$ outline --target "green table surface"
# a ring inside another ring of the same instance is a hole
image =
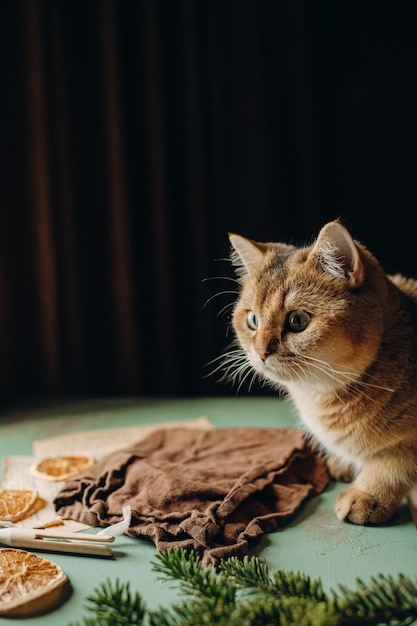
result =
[[[376,527],[362,527],[340,522],[334,512],[334,500],[344,486],[332,481],[325,493],[306,503],[288,524],[278,531],[264,536],[253,549],[274,567],[302,571],[313,577],[321,577],[325,590],[336,587],[339,582],[354,587],[357,576],[367,581],[375,573],[417,575],[417,531],[406,505],[402,506],[392,523]],[[299,424],[290,404],[280,398],[266,397],[167,399],[128,398],[116,399],[56,400],[16,403],[0,411],[0,453],[2,458],[7,455],[31,455],[33,440],[82,430],[190,419],[206,415],[216,428],[239,426],[280,427]],[[145,540],[119,536],[113,545],[117,557],[113,560],[45,553],[41,554],[59,564],[69,577],[72,587],[72,595],[59,609],[40,617],[25,619],[1,619],[0,624],[38,624],[44,626],[65,626],[87,615],[85,608],[86,598],[99,583],[109,578],[130,582],[131,589],[140,591],[150,608],[167,605],[178,599],[177,591],[166,583],[160,581],[151,566],[156,552],[153,544]]]

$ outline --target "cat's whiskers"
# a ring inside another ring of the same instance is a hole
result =
[[[307,368],[309,372],[313,375],[310,368],[314,368],[323,373],[328,378],[333,380],[340,385],[344,385],[348,382],[352,381],[344,377],[345,372],[340,372],[331,367],[330,364],[326,364],[316,359],[313,360],[319,362],[309,362],[310,357],[304,356],[302,358],[302,362]]]
[[[323,360],[312,357],[304,354],[304,359],[314,361],[319,363],[330,370],[335,374],[339,374],[348,377],[349,382],[360,385],[374,388],[393,393],[396,391],[394,389],[378,385],[360,380],[357,375],[354,371],[343,371],[337,370],[327,362]]]
[[[249,391],[254,381],[254,376],[256,379],[256,371],[254,374],[252,368],[248,362],[247,364],[247,370],[244,376],[242,376],[238,387],[236,393],[236,395],[238,395],[241,388],[245,381],[252,372],[252,377],[251,381],[249,385]]]
[[[356,394],[355,394],[353,390],[345,386],[353,384],[351,383],[356,381],[351,378],[340,378],[336,375],[332,374],[347,374],[342,372],[335,370],[328,364],[328,368],[323,367],[317,363],[309,362],[304,359],[304,363],[308,368],[315,368],[324,374],[329,378],[333,380],[341,386],[344,386],[344,390],[346,394],[351,396],[352,398],[356,395],[359,395],[374,403],[377,402],[377,399],[367,395],[364,391],[358,389]],[[314,376],[313,372],[309,369],[310,374]],[[321,378],[317,375],[315,376],[321,380]],[[340,399],[340,395],[336,396]]]
[[[342,405],[347,405],[347,401],[343,398],[340,396],[338,390],[337,392],[336,390],[335,395],[339,401]]]
[[[248,360],[245,352],[242,349],[238,348],[229,351],[212,360],[208,365],[219,363],[207,376],[212,376],[217,372],[223,370],[223,374],[219,380],[229,382],[234,386],[238,385],[236,393],[237,395],[248,378],[252,373],[252,377],[249,383],[249,392],[259,374],[252,366]]]
[[[235,304],[234,302],[227,304],[217,313],[216,317],[219,317],[224,313],[230,308],[234,309],[233,308]]]
[[[351,399],[355,399],[358,403],[361,399],[365,399],[375,407],[375,405],[381,404],[381,399],[379,396],[373,397],[367,394],[361,389],[354,385],[361,381],[354,380],[350,383],[348,379],[348,385],[343,388],[346,395],[350,396]],[[324,369],[315,363],[306,363],[307,367],[309,365],[318,369],[329,376],[327,369]],[[379,430],[378,426],[374,422],[373,427],[375,432],[379,435],[383,436],[383,432]],[[365,412],[369,409],[369,405],[367,406],[361,401],[362,410]],[[379,389],[382,387],[368,383],[367,386]],[[327,368],[337,372],[327,362],[322,362],[327,365]],[[342,399],[338,393],[336,394],[340,402]],[[392,389],[381,388],[390,392]],[[311,357],[313,360],[321,362],[319,359],[314,359]],[[310,371],[312,375],[314,374]]]
[[[222,280],[231,282],[239,286],[239,281],[235,278],[227,276],[214,276],[212,277],[205,278],[200,282],[205,283],[214,280]],[[239,293],[239,290],[224,290],[214,294],[207,299],[203,306],[204,309],[212,300],[221,295],[229,294],[236,295]],[[233,305],[234,303],[229,304]]]
[[[365,398],[372,403],[378,403],[378,399],[370,397],[361,390],[355,390],[347,388],[344,392],[352,398],[356,398],[359,402],[359,398]],[[384,439],[386,437],[386,433],[378,424],[374,419],[372,422],[372,431],[374,435],[376,434],[380,439]],[[362,445],[365,447],[372,444],[370,438],[372,434],[364,429],[361,432],[361,436],[364,442]],[[328,375],[330,373],[325,369],[324,369],[315,363],[310,363],[304,362],[305,365],[313,367]],[[337,390],[335,390],[335,394],[341,404],[349,406],[348,402],[340,396]],[[319,376],[310,370],[311,375],[321,380]],[[363,411],[366,412],[367,408],[363,403],[362,405]],[[355,423],[350,424],[351,429],[355,429]],[[348,434],[345,430],[345,436]],[[398,436],[399,441],[402,438]],[[329,368],[331,369],[331,367],[328,363]]]
[[[222,376],[220,380],[226,380],[230,382],[234,385],[240,380],[243,373],[250,371],[247,363],[245,362],[236,367],[232,367],[230,366],[225,369],[224,375]]]
[[[239,293],[236,291],[228,290],[224,290],[214,294],[207,299],[204,304],[203,307],[204,308],[213,300],[218,297],[222,295],[231,294],[236,295]]]
[[[269,381],[262,377],[260,373],[253,366],[248,359],[245,351],[240,348],[235,348],[215,358],[206,365],[218,364],[207,376],[213,375],[217,372],[223,370],[223,374],[219,380],[229,382],[234,386],[238,385],[236,395],[239,393],[242,387],[249,378],[251,376],[248,386],[249,393],[258,378],[265,384]],[[233,342],[231,346],[237,345]]]
[[[302,371],[300,372],[304,372],[303,368],[302,368],[301,364],[296,361],[295,361],[290,364],[290,368],[291,372],[295,374],[303,386],[305,387],[305,381],[302,377],[300,373],[295,370],[294,367],[296,366]]]
[[[336,377],[331,377],[339,383],[344,390],[345,394],[348,397],[343,398],[340,394],[338,388],[332,390],[332,392],[337,398],[342,405],[348,405],[348,399],[349,395],[352,399],[355,395],[352,389],[346,388],[345,381],[337,379]],[[321,382],[323,381],[323,377],[316,374],[310,369],[314,367],[320,370],[324,374],[328,375],[328,373],[320,368],[315,364],[303,362],[308,367],[310,375],[314,377]],[[365,405],[362,405],[364,409],[365,409]]]
[[[350,397],[359,400],[359,398],[365,398],[375,405],[376,404],[380,403],[380,398],[370,396],[360,389],[348,388],[344,390]],[[372,432],[378,436],[382,440],[387,437],[384,429],[380,427],[376,420],[372,420]],[[364,428],[361,432],[361,437],[365,440],[364,447],[372,445],[370,430],[366,431]],[[399,440],[401,440],[401,436],[391,433],[391,437],[393,436]],[[368,386],[377,388],[377,389],[381,388],[380,386],[371,384],[369,382]],[[362,408],[364,412],[367,411],[367,407],[362,402]],[[343,402],[342,398],[336,393],[339,401]],[[382,387],[385,390],[391,392],[393,390]],[[331,368],[330,364],[327,365]]]
[[[253,374],[251,380],[249,384],[248,391],[249,393],[251,390],[253,385],[257,378],[257,373],[254,369]]]
[[[213,280],[224,280],[236,283],[237,284],[239,284],[239,281],[235,278],[227,276],[211,276],[213,277],[209,277],[202,279],[201,283],[207,282]]]
[[[212,376],[217,372],[221,370],[225,370],[226,375],[232,368],[234,369],[236,365],[248,365],[246,357],[241,350],[235,350],[219,356],[214,359],[206,365],[209,366],[219,360],[219,364],[215,368],[215,369],[208,373],[207,376]],[[224,376],[219,380],[224,380],[226,376]]]

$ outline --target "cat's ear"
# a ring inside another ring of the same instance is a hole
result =
[[[319,261],[324,270],[336,277],[347,281],[350,287],[355,288],[362,286],[364,278],[364,268],[362,263],[357,245],[348,231],[339,222],[335,221],[327,224],[321,230],[310,254],[319,259]]]
[[[253,269],[263,258],[267,248],[265,244],[253,241],[232,233],[229,233],[229,239],[232,246],[231,260],[238,276],[242,277],[250,273]]]

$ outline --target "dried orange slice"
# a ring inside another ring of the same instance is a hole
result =
[[[35,503],[38,495],[36,489],[0,489],[0,520],[5,521],[14,522],[24,517],[26,513],[28,513]]]
[[[64,599],[64,592],[68,582],[67,576],[58,565],[34,554],[21,550],[10,548],[0,549],[0,616],[25,617],[42,614],[56,607]]]
[[[48,457],[35,461],[30,468],[31,474],[35,477],[50,481],[64,481],[83,472],[94,463],[94,459],[88,455],[60,455],[53,457]]]

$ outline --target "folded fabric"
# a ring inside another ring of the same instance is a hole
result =
[[[320,493],[328,485],[329,478],[325,461],[310,449],[300,431],[292,428],[226,428],[207,431],[180,428],[159,430],[132,446],[108,455],[97,462],[82,475],[67,482],[58,494],[54,502],[58,515],[96,526],[105,526],[120,521],[123,506],[130,504],[132,511],[131,525],[127,535],[149,537],[160,551],[175,546],[193,549],[202,556],[204,562],[216,565],[222,557],[248,554],[249,545],[263,533],[273,531],[290,518],[305,499]]]

